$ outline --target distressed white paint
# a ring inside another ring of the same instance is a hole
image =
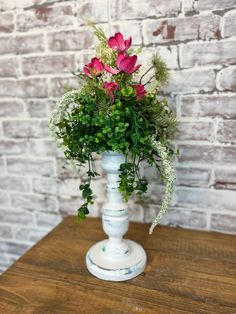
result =
[[[133,241],[123,239],[124,234],[128,231],[129,223],[129,214],[127,204],[123,201],[121,193],[118,191],[119,171],[120,164],[124,162],[125,158],[122,154],[118,154],[110,151],[102,155],[102,167],[107,173],[107,201],[103,207],[103,215],[102,219],[104,232],[108,235],[108,239],[97,243],[91,247],[86,256],[86,262],[88,270],[95,276],[104,280],[121,281],[127,280],[135,277],[143,271],[146,265],[146,254],[143,248],[137,243]]]

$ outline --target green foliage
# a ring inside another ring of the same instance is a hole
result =
[[[151,136],[155,133],[155,139],[167,144],[169,137],[173,134],[176,123],[172,114],[169,110],[165,101],[159,101],[154,95],[150,95],[138,102],[135,96],[132,88],[122,88],[118,94],[119,98],[107,104],[107,108],[105,112],[98,104],[95,93],[89,96],[82,91],[69,92],[59,107],[64,109],[60,115],[52,118],[50,126],[59,141],[64,148],[66,157],[76,161],[80,164],[89,163],[89,170],[87,173],[88,181],[80,186],[85,202],[78,211],[78,221],[85,218],[89,211],[88,206],[93,203],[92,191],[90,187],[90,183],[92,178],[98,175],[92,168],[92,154],[96,153],[100,154],[110,150],[124,153],[126,157],[127,162],[121,165],[120,170],[120,180],[119,189],[122,193],[126,202],[134,191],[139,197],[147,191],[147,181],[140,177],[139,168],[140,161],[147,159],[150,164],[158,165],[159,156],[153,148],[151,140]],[[73,106],[68,106],[73,102]]]
[[[152,64],[154,69],[156,84],[157,82],[158,87],[165,85],[168,82],[169,76],[168,70],[164,61],[156,54],[154,54],[152,60]]]
[[[75,161],[80,167],[88,163],[89,167],[86,180],[79,186],[85,203],[78,209],[78,221],[85,218],[89,211],[89,205],[93,204],[93,193],[91,189],[91,179],[99,175],[92,167],[93,153],[100,154],[107,151],[114,151],[125,154],[125,162],[120,167],[120,175],[119,189],[126,202],[134,192],[140,197],[147,192],[148,182],[140,174],[140,162],[145,160],[151,165],[155,165],[167,187],[166,196],[163,203],[161,214],[165,211],[171,196],[173,181],[173,172],[171,166],[171,156],[174,152],[170,148],[170,140],[173,136],[177,126],[175,117],[169,108],[166,99],[158,99],[155,92],[148,92],[142,97],[137,96],[137,82],[132,75],[122,72],[112,76],[104,72],[96,76],[89,77],[81,73],[76,75],[83,81],[82,89],[67,92],[60,100],[50,122],[50,128],[53,135],[64,150],[65,156],[69,159]],[[107,40],[103,30],[92,24],[94,32],[100,42],[96,49],[97,55],[105,64],[114,67],[118,52],[110,49],[107,44]],[[159,87],[166,83],[168,79],[168,73],[165,63],[157,56],[153,56],[152,67],[146,71],[140,79],[139,84],[150,70],[154,71],[154,75],[144,85],[152,81]],[[104,87],[104,82],[114,82],[120,87],[112,95],[107,93]],[[160,215],[156,222],[160,220]],[[131,49],[127,54],[131,53]]]

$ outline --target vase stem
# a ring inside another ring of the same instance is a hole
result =
[[[129,215],[127,203],[125,203],[118,189],[119,183],[119,169],[121,164],[125,162],[125,158],[124,155],[113,152],[107,152],[102,155],[102,167],[107,174],[107,200],[103,206],[103,211],[102,220],[104,232],[108,235],[108,239],[97,243],[91,247],[86,256],[86,262],[88,270],[94,275],[99,278],[107,280],[120,281],[127,280],[136,276],[144,270],[146,263],[146,254],[142,247],[134,241],[128,240],[124,240],[123,237],[128,230],[129,226]]]
[[[122,196],[118,189],[119,183],[119,172],[120,164],[124,162],[125,160],[123,155],[111,152],[102,155],[102,167],[107,174],[107,201],[103,206],[103,214],[102,218],[104,231],[108,236],[109,238],[104,247],[104,253],[111,258],[125,257],[123,256],[129,253],[130,249],[127,243],[122,239],[124,235],[128,230],[129,224],[129,217],[127,204],[123,200]]]

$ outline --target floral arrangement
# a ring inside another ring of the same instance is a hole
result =
[[[166,98],[156,97],[161,87],[168,82],[168,72],[165,64],[158,55],[154,55],[151,61],[150,67],[141,73],[141,64],[137,64],[137,54],[141,52],[131,48],[132,38],[124,39],[122,34],[118,32],[108,40],[102,29],[92,25],[99,42],[96,48],[96,55],[89,63],[85,65],[83,71],[74,73],[82,82],[82,87],[78,90],[69,91],[60,99],[50,121],[50,129],[60,145],[64,150],[65,156],[69,159],[74,160],[78,166],[88,164],[87,179],[79,186],[85,203],[78,209],[78,221],[85,218],[89,211],[89,205],[93,203],[93,193],[90,186],[91,179],[99,174],[94,171],[92,164],[94,153],[101,154],[106,151],[116,151],[125,155],[125,162],[119,167],[120,175],[119,190],[126,202],[134,191],[140,197],[147,192],[148,184],[147,180],[140,175],[140,163],[145,160],[150,166],[155,165],[166,187],[164,198],[159,212],[150,229],[150,234],[159,222],[167,209],[172,195],[174,175],[171,158],[174,153],[170,146],[170,141],[176,129],[176,118],[168,107]]]

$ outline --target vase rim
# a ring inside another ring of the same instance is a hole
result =
[[[106,155],[111,156],[123,156],[124,154],[123,153],[119,153],[115,151],[109,150],[110,151],[106,151],[102,153],[102,156]]]

